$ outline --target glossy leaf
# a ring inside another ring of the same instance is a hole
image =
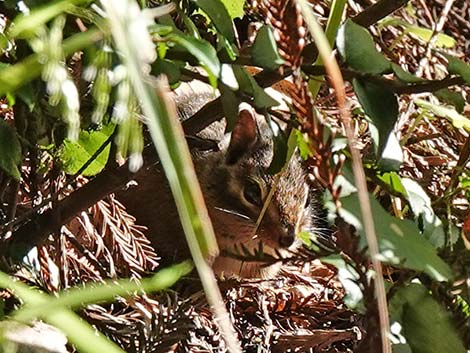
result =
[[[279,103],[267,93],[258,84],[250,74],[242,67],[238,65],[233,65],[233,70],[238,82],[241,91],[242,91],[253,97],[253,104],[256,108],[260,109],[264,109],[279,105]]]
[[[416,283],[412,283],[406,287],[399,289],[394,295],[390,303],[391,313],[392,318],[399,322],[402,327],[402,334],[405,338],[413,353],[465,353],[468,351],[464,347],[461,339],[457,333],[456,329],[452,323],[452,318],[449,312],[436,301],[430,294],[427,288],[420,284]]]
[[[114,125],[110,124],[101,130],[89,132],[81,130],[78,141],[74,142],[69,140],[65,140],[60,154],[63,169],[65,173],[73,175],[78,172],[104,143],[114,131]],[[92,176],[98,174],[105,166],[109,157],[110,148],[109,144],[81,174],[85,176]]]
[[[21,179],[20,178],[20,173],[18,167],[21,162],[22,158],[21,145],[17,135],[15,129],[2,119],[0,117],[0,168],[4,171],[10,176],[17,180]]]
[[[268,69],[273,70],[279,67],[284,62],[280,56],[278,52],[276,43],[271,28],[268,26],[264,25],[258,32],[251,50],[252,59],[255,66],[259,66]]]
[[[191,54],[197,59],[207,72],[212,85],[215,86],[220,73],[220,63],[217,57],[217,54],[214,48],[206,41],[197,39],[193,37],[187,36],[180,34],[175,33],[167,37],[168,39],[182,46]]]
[[[221,0],[224,5],[228,11],[229,15],[232,19],[239,18],[243,17],[244,13],[244,10],[245,0]]]
[[[445,281],[450,279],[452,275],[450,268],[438,255],[434,247],[420,233],[419,229],[413,221],[395,218],[385,211],[375,198],[370,197],[371,206],[374,220],[378,220],[375,224],[379,247],[380,260],[386,263],[396,266],[410,269],[426,273],[437,281]],[[365,239],[361,214],[357,194],[353,194],[341,199],[343,207],[340,211],[340,216],[349,223],[355,226],[361,236],[360,247],[365,248],[367,243]]]
[[[342,57],[347,65],[354,69],[364,73],[375,74],[380,74],[390,72],[391,68],[391,63],[377,50],[371,35],[365,28],[358,25],[349,19],[339,28],[337,39],[337,46]]]
[[[235,39],[235,33],[233,27],[233,23],[228,11],[224,4],[221,0],[195,0],[198,7],[206,13],[211,20],[218,32],[219,32],[228,40],[233,43]]]
[[[398,117],[399,110],[397,99],[394,93],[385,87],[371,82],[354,79],[353,84],[354,89],[360,103],[363,108],[366,115],[371,123],[377,128],[378,134],[375,141],[378,151],[378,155],[381,155],[390,134]]]

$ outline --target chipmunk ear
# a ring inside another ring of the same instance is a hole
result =
[[[256,120],[253,109],[249,106],[248,107],[241,105],[236,124],[231,134],[230,142],[228,147],[226,161],[230,165],[235,164],[243,155],[249,151],[256,142],[258,133]]]

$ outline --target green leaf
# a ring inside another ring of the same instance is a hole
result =
[[[378,168],[383,171],[398,171],[403,163],[404,157],[403,149],[394,132],[391,132],[388,136],[383,150],[380,156],[380,159],[378,163]]]
[[[220,85],[221,98],[222,106],[227,123],[226,128],[226,132],[232,131],[237,121],[238,117],[238,113],[239,105],[241,101],[233,91],[225,85]]]
[[[83,0],[61,0],[63,1],[53,2],[48,4],[34,9],[28,14],[22,14],[15,18],[8,34],[10,38],[29,38],[33,36],[37,33],[38,28],[57,16],[71,8],[77,3],[86,2]]]
[[[166,75],[170,85],[174,85],[174,84],[178,83],[181,77],[181,67],[173,61],[159,58],[152,64],[152,68],[151,73],[155,76],[162,74]]]
[[[21,162],[22,158],[21,145],[17,135],[15,129],[2,119],[0,119],[0,168],[16,180],[20,180],[20,173],[18,167]]]
[[[402,325],[402,333],[411,349],[412,353],[465,353],[468,351],[464,347],[462,341],[453,325],[450,313],[443,307],[430,295],[428,290],[420,284],[412,283],[406,287],[398,289],[390,302],[391,316]]]
[[[460,76],[464,79],[466,83],[470,83],[470,65],[459,59],[447,54],[444,54],[448,61],[448,71],[450,74],[454,74]]]
[[[402,25],[407,33],[410,33],[418,37],[424,41],[429,42],[434,34],[433,30],[413,25],[407,24],[407,23]],[[456,41],[454,38],[443,33],[437,33],[437,39],[434,46],[438,47],[451,48],[456,45]]]
[[[32,54],[21,61],[13,65],[0,67],[0,95],[6,94],[8,92],[13,92],[20,87],[24,85],[40,75],[42,68],[42,63],[38,54]],[[85,32],[81,32],[69,37],[63,41],[63,50],[65,55],[69,55],[80,50],[101,39],[102,38],[102,34],[99,29],[93,28]]]
[[[57,307],[53,310],[49,310],[43,320],[56,327],[60,327],[62,332],[66,335],[70,343],[74,345],[80,352],[87,353],[93,353],[97,351],[111,353],[125,353],[115,343],[108,339],[101,333],[87,323],[72,311],[66,308]],[[0,272],[0,285],[4,288],[8,288],[13,290],[14,294],[26,304],[25,307],[41,307],[48,304],[53,298],[18,281],[12,279],[4,273]]]
[[[465,110],[464,109],[466,102],[464,98],[460,92],[449,91],[451,90],[447,89],[442,89],[437,91],[433,93],[437,98],[445,103],[449,104],[455,107],[458,112],[461,113]]]
[[[375,198],[371,197],[370,198],[373,219],[376,220],[375,225],[376,232],[379,244],[379,250],[380,260],[398,267],[407,268],[426,273],[437,281],[444,281],[448,280],[452,277],[452,273],[449,267],[437,254],[435,249],[420,233],[419,229],[413,221],[395,218],[385,211]],[[365,238],[361,213],[357,193],[340,199],[343,206],[339,211],[340,216],[349,223],[355,226],[361,236],[360,245],[361,249],[365,248],[367,243]]]
[[[410,83],[417,83],[425,81],[423,80],[425,79],[416,76],[407,71],[406,71],[400,66],[394,63],[392,63],[392,69],[394,73],[399,80],[403,82]]]
[[[182,46],[191,54],[198,59],[201,65],[205,69],[209,76],[210,81],[212,86],[216,87],[216,81],[219,77],[221,65],[217,57],[217,53],[211,44],[206,41],[197,39],[193,37],[177,33],[173,33],[166,38],[171,41]]]
[[[235,41],[235,35],[233,27],[233,23],[228,11],[224,4],[221,0],[195,0],[195,2],[199,8],[205,12],[211,20],[218,32],[224,36],[228,40],[232,43]]]
[[[258,109],[266,109],[275,106],[279,105],[279,103],[267,93],[258,84],[251,75],[246,72],[245,68],[239,65],[233,65],[233,70],[241,91],[242,91],[253,97],[253,105]]]
[[[437,116],[442,117],[447,119],[451,122],[454,127],[458,128],[462,128],[466,130],[466,131],[470,131],[470,119],[459,113],[453,109],[438,105],[436,105],[421,99],[415,99],[415,103],[422,108],[432,112]]]
[[[259,66],[266,69],[274,70],[284,63],[283,59],[280,56],[278,52],[276,42],[274,36],[270,27],[265,24],[258,32],[253,45],[251,48],[251,53],[254,66]]]
[[[164,290],[172,286],[182,277],[190,273],[193,268],[191,261],[186,261],[160,270],[151,277],[142,279],[138,282],[128,279],[111,280],[103,283],[88,283],[83,286],[68,289],[49,300],[48,304],[34,307],[26,306],[15,312],[14,319],[20,321],[28,321],[38,317],[46,317],[51,312],[60,307],[64,308],[77,309],[82,308],[90,304],[112,302],[118,297],[130,297],[140,292],[150,293]]]
[[[313,153],[309,139],[309,137],[305,134],[298,130],[294,130],[297,138],[297,146],[299,150],[300,155],[303,160],[307,160],[309,157],[313,157]]]
[[[359,312],[365,312],[364,304],[363,299],[363,294],[361,289],[358,284],[360,279],[360,277],[356,270],[350,265],[339,255],[330,255],[330,256],[321,258],[322,262],[330,264],[334,266],[338,269],[338,278],[342,285],[345,291],[345,297],[343,298],[344,302],[349,308],[354,309]]]
[[[378,129],[378,135],[374,141],[377,147],[379,157],[382,153],[385,145],[398,117],[399,109],[397,99],[394,93],[385,87],[371,82],[354,79],[353,84],[354,89],[359,101],[371,123]]]
[[[391,68],[391,63],[376,48],[375,44],[371,35],[365,28],[358,25],[349,19],[338,29],[337,43],[338,49],[346,64],[354,69],[364,73],[375,74],[380,74],[390,72]]]
[[[270,118],[268,122],[272,132],[273,144],[273,157],[267,171],[269,174],[273,175],[281,171],[283,167],[286,163],[286,159],[288,154],[288,139],[283,130]]]
[[[381,28],[388,25],[398,27],[402,27],[405,34],[411,34],[417,37],[426,42],[429,42],[433,36],[436,36],[436,41],[434,44],[435,46],[440,47],[450,48],[456,46],[456,40],[452,37],[443,33],[434,33],[434,31],[430,29],[414,25],[411,24],[401,19],[397,18],[388,18],[380,22]]]
[[[421,221],[423,226],[423,235],[437,248],[444,246],[446,238],[442,222],[434,212],[431,204],[431,200],[424,190],[416,181],[406,178],[402,178],[402,184],[406,191],[406,195],[411,208],[415,217]]]
[[[73,175],[79,171],[105,142],[114,131],[114,125],[111,124],[104,127],[102,130],[89,132],[81,130],[78,141],[74,142],[67,140],[64,141],[60,154],[60,158],[64,172]],[[92,176],[98,174],[105,166],[109,157],[110,146],[108,145],[81,174],[85,176]]]
[[[392,191],[401,195],[406,196],[406,191],[403,185],[400,177],[397,172],[387,172],[377,176],[380,180],[386,184]]]
[[[232,20],[233,19],[238,18],[242,18],[244,14],[244,8],[245,0],[222,0],[222,2],[226,8]]]

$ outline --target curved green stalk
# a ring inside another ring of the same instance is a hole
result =
[[[173,102],[169,100],[165,80],[161,78],[151,83],[151,78],[143,72],[148,64],[150,54],[152,50],[150,36],[145,43],[146,30],[140,22],[146,19],[137,15],[137,5],[134,0],[100,0],[108,16],[115,44],[121,53],[136,95],[140,100],[142,109],[146,117],[152,138],[171,188],[190,250],[207,298],[213,310],[216,322],[219,326],[222,335],[230,352],[241,352],[241,348],[222,299],[215,276],[207,260],[208,257],[215,257],[218,252],[215,237],[204,201],[181,125],[177,117],[176,108]],[[145,39],[137,41],[136,34]]]
[[[343,78],[337,62],[332,55],[332,49],[321,27],[316,20],[306,0],[297,0],[302,12],[304,18],[319,50],[319,54],[323,59],[328,74],[335,90],[343,124],[345,128],[346,134],[351,155],[354,178],[357,189],[364,229],[373,268],[375,272],[374,281],[374,288],[377,301],[382,345],[382,353],[391,353],[391,347],[389,337],[389,333],[390,325],[386,294],[381,263],[379,259],[379,248],[373,220],[371,205],[369,199],[365,175],[360,154],[354,144],[354,131],[352,127],[350,114],[346,107],[346,95]]]
[[[346,0],[333,0],[331,5],[330,14],[327,23],[325,31],[325,36],[331,48],[333,46],[339,26],[340,26],[346,3]],[[324,76],[317,76],[310,79],[308,83],[309,89],[314,100],[316,97],[324,80]],[[318,66],[323,65],[323,60],[321,55],[318,56],[313,66]]]

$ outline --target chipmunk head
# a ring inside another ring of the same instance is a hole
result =
[[[274,255],[278,253],[286,253],[299,246],[300,242],[295,235],[302,231],[309,231],[311,227],[311,208],[309,202],[309,190],[306,180],[306,174],[295,155],[284,172],[279,176],[268,174],[268,169],[273,157],[273,144],[270,130],[265,121],[248,106],[241,106],[238,119],[228,141],[222,141],[220,151],[202,155],[196,159],[196,165],[203,190],[220,249],[232,253],[240,253],[243,246],[253,254],[262,245],[263,253]],[[261,261],[240,261],[230,257],[219,257],[213,265],[216,272],[237,275],[244,277],[269,277],[276,273],[280,265],[265,267]],[[272,187],[276,188],[258,227],[255,226]]]

